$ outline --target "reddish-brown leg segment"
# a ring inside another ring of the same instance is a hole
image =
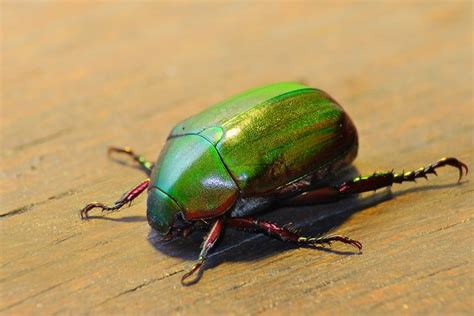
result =
[[[186,279],[188,278],[201,268],[205,261],[208,253],[215,244],[222,232],[224,227],[224,219],[221,217],[216,220],[213,224],[210,230],[201,247],[201,251],[198,260],[188,272],[183,275],[181,281],[183,285],[189,285],[193,284],[199,280],[199,277],[196,279],[186,283]]]
[[[333,187],[325,187],[316,189],[312,191],[307,191],[281,202],[287,205],[304,205],[329,202],[336,201],[348,195],[377,190],[377,189],[391,186],[395,183],[402,183],[408,181],[416,181],[417,178],[423,178],[427,179],[428,174],[438,175],[435,169],[445,166],[451,166],[459,169],[459,182],[463,176],[463,172],[468,173],[468,167],[462,162],[455,158],[443,158],[435,163],[410,172],[394,173],[393,171],[384,173],[374,173],[373,175],[364,177],[360,176],[352,180]]]
[[[349,238],[345,236],[337,235],[310,237],[303,237],[294,232],[270,222],[264,221],[251,217],[242,217],[238,218],[231,218],[227,219],[227,224],[231,227],[247,231],[262,232],[266,233],[270,236],[279,238],[285,241],[289,241],[297,243],[297,244],[313,246],[326,244],[328,245],[336,241],[351,245],[359,249],[362,249],[362,244],[358,241]]]
[[[108,206],[98,202],[93,202],[87,205],[80,211],[80,215],[82,219],[88,219],[88,212],[95,208],[99,208],[103,211],[116,211],[126,204],[130,203],[144,191],[146,190],[151,180],[147,179],[141,183],[124,194],[122,196],[119,200],[115,201],[113,206]]]

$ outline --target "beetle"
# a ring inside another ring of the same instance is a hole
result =
[[[177,124],[170,133],[155,165],[128,147],[123,148],[111,147],[109,153],[122,153],[130,156],[151,176],[126,193],[111,206],[96,202],[89,203],[80,211],[81,219],[87,219],[90,211],[96,207],[104,211],[116,211],[147,190],[147,219],[150,226],[167,238],[189,235],[192,231],[203,228],[208,230],[197,261],[182,278],[182,284],[194,284],[185,280],[202,267],[209,252],[219,238],[225,226],[253,232],[261,232],[299,245],[322,246],[336,241],[351,245],[360,250],[363,245],[358,241],[342,235],[300,236],[296,231],[253,217],[257,213],[281,205],[304,205],[337,201],[348,196],[422,178],[427,178],[427,174],[436,174],[436,169],[446,165],[458,168],[460,181],[469,168],[456,158],[443,158],[434,163],[410,172],[395,173],[391,171],[362,176],[334,185],[325,185],[327,179],[337,174],[355,159],[358,149],[358,136],[356,128],[348,115],[338,103],[324,91],[293,82],[285,82],[268,85],[250,90],[221,102],[210,108]]]

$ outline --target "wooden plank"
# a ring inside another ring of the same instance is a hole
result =
[[[1,215],[1,310],[3,314],[219,314],[403,313],[469,313],[473,310],[472,175],[458,185],[455,170],[440,170],[440,177],[403,186],[330,205],[279,210],[263,217],[281,223],[293,222],[307,234],[323,232],[336,225],[335,231],[364,242],[362,255],[347,255],[348,248],[338,245],[334,252],[299,248],[266,237],[228,230],[221,245],[210,259],[202,281],[193,287],[181,287],[179,279],[196,257],[202,236],[196,235],[187,240],[162,241],[146,224],[144,198],[120,213],[81,223],[77,211],[90,200],[110,202],[144,177],[137,169],[112,162],[104,156],[108,145],[130,145],[152,159],[157,156],[171,127],[177,122],[226,97],[255,86],[276,81],[301,80],[331,93],[348,111],[359,129],[360,151],[355,166],[364,174],[379,170],[416,168],[447,155],[456,156],[473,167],[472,6],[471,2],[357,3],[346,2],[255,4],[236,2],[229,4],[134,2],[26,2],[2,1],[2,14]]]

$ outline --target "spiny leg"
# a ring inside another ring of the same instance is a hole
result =
[[[410,172],[396,173],[392,171],[383,173],[375,173],[370,176],[360,176],[352,180],[336,186],[331,186],[319,188],[311,191],[305,192],[281,202],[286,205],[303,205],[328,202],[336,201],[351,194],[356,194],[364,192],[373,191],[385,187],[389,187],[396,183],[400,184],[404,182],[411,181],[415,182],[419,178],[423,178],[427,179],[427,174],[433,174],[437,176],[436,169],[445,166],[451,166],[457,168],[459,172],[458,183],[463,176],[463,172],[468,173],[468,167],[462,162],[455,158],[443,158],[432,164]]]
[[[199,280],[199,276],[195,279],[186,283],[186,279],[188,278],[201,268],[205,261],[208,253],[215,244],[222,232],[224,227],[224,219],[221,217],[216,220],[213,224],[210,230],[201,247],[201,251],[198,260],[188,272],[183,275],[181,282],[184,285],[190,285],[195,283]]]
[[[281,227],[273,223],[256,219],[252,217],[241,217],[237,218],[229,218],[226,223],[231,227],[247,231],[262,232],[266,233],[270,236],[279,238],[285,241],[290,241],[302,245],[314,246],[328,244],[329,246],[333,242],[341,242],[352,246],[359,249],[362,249],[362,245],[359,241],[351,239],[348,237],[339,235],[335,235],[312,237],[304,237],[295,232],[283,227]]]
[[[114,202],[114,206],[108,206],[98,202],[93,202],[85,206],[80,212],[81,219],[88,219],[88,212],[95,208],[99,208],[103,211],[115,211],[119,209],[126,204],[130,203],[144,191],[146,190],[151,180],[147,179],[130,190],[123,194],[121,198]]]
[[[118,147],[109,147],[108,152],[109,156],[113,153],[121,153],[125,154],[129,156],[139,164],[145,171],[146,173],[150,175],[152,170],[154,166],[154,164],[148,161],[144,158],[144,156],[137,154],[129,147],[120,148]]]

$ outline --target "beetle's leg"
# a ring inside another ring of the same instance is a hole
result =
[[[417,178],[423,178],[427,179],[427,174],[433,174],[437,176],[436,169],[445,166],[451,166],[459,169],[459,176],[458,183],[464,174],[468,174],[468,167],[462,162],[455,158],[443,158],[432,164],[410,172],[394,173],[393,171],[382,173],[375,173],[370,176],[360,176],[352,180],[336,186],[331,186],[319,188],[311,191],[305,192],[281,202],[288,205],[303,205],[328,202],[336,201],[348,195],[377,190],[377,189],[391,186],[395,183],[402,183],[408,181],[416,181]]]
[[[205,261],[209,251],[215,244],[222,232],[224,227],[224,219],[220,216],[213,224],[210,230],[201,247],[201,251],[198,260],[187,273],[184,274],[181,280],[183,285],[191,285],[199,281],[199,276],[193,280],[188,282],[185,282],[186,279],[192,275],[201,268]]]
[[[132,158],[134,160],[144,169],[147,174],[150,174],[154,164],[148,161],[144,158],[144,156],[137,154],[129,147],[120,148],[116,147],[109,147],[108,152],[109,157],[112,153],[122,153],[126,154]]]
[[[279,238],[285,241],[290,241],[299,244],[312,246],[330,244],[337,241],[356,247],[354,248],[362,249],[362,245],[359,241],[351,239],[349,237],[338,235],[333,235],[313,237],[304,237],[295,232],[283,227],[280,227],[273,223],[264,221],[251,217],[240,217],[236,218],[230,218],[227,220],[228,226],[247,231],[264,232],[270,236]]]
[[[108,206],[98,202],[93,202],[85,206],[80,212],[81,219],[88,219],[88,212],[95,208],[99,208],[103,211],[115,211],[119,209],[126,204],[130,203],[144,191],[146,190],[151,180],[147,179],[140,184],[123,194],[121,198],[114,202],[114,206]]]

